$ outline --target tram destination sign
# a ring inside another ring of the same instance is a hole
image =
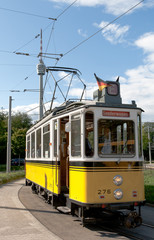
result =
[[[130,117],[130,113],[129,112],[117,111],[113,111],[103,110],[102,113],[103,116],[118,117]]]

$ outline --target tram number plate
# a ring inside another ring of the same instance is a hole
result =
[[[102,195],[107,194],[111,194],[111,189],[101,189],[103,190],[98,190],[98,195],[101,195],[104,194]]]

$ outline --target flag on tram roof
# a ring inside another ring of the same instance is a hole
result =
[[[106,87],[110,86],[111,85],[107,83],[103,80],[98,77],[97,76],[94,72],[95,79],[96,78],[99,89],[99,91],[101,91]]]

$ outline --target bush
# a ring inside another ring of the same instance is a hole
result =
[[[154,170],[152,169],[146,169],[144,172],[144,178],[145,190],[145,194],[146,202],[149,203],[154,204]]]
[[[149,185],[145,185],[145,192],[146,202],[149,203],[154,204],[154,186]]]

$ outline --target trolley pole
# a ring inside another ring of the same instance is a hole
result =
[[[9,173],[11,169],[11,116],[12,102],[12,98],[10,95],[9,100],[9,108],[8,123],[8,129],[7,144],[7,161],[6,172]]]

